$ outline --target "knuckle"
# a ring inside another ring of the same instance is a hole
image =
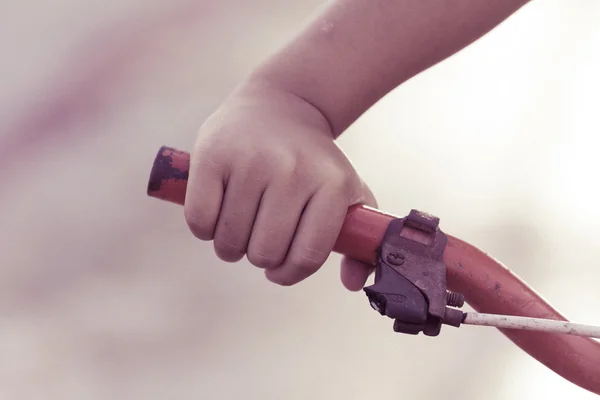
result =
[[[260,184],[265,181],[268,177],[274,173],[277,169],[265,154],[259,153],[253,153],[249,158],[243,160],[241,164],[243,172],[248,182],[255,184]]]
[[[288,192],[287,194],[293,197],[297,196],[299,193],[309,191],[314,189],[318,186],[320,173],[318,167],[316,168],[306,161],[299,158],[291,161],[282,169],[282,178],[285,179],[286,185]]]
[[[195,208],[189,207],[185,207],[184,210],[185,219],[190,230],[195,237],[201,240],[208,241],[213,239],[214,235],[214,225],[208,216],[201,211]]]
[[[351,193],[354,191],[356,184],[356,178],[354,174],[350,173],[344,173],[339,179],[339,189],[345,193]]]
[[[301,170],[300,164],[295,154],[289,150],[285,151],[269,150],[268,152],[262,155],[262,167],[271,174],[289,179],[293,179]]]
[[[190,157],[190,168],[207,173],[220,174],[229,167],[231,163],[241,158],[240,155],[244,153],[245,148],[242,144],[231,139],[230,135],[219,130],[199,135],[196,143]]]
[[[229,163],[229,158],[227,154],[223,154],[223,151],[217,147],[209,144],[204,144],[203,147],[196,147],[190,160],[190,169],[193,169],[197,173],[217,175],[221,175],[227,167]]]
[[[311,276],[319,270],[323,263],[319,260],[316,260],[301,258],[297,260],[291,260],[288,266],[285,267],[286,271],[284,273],[270,274],[269,279],[270,280],[275,283],[282,286],[291,286],[296,284]]]
[[[232,236],[226,235],[221,235],[217,234],[215,238],[214,243],[215,252],[220,259],[224,261],[231,262],[235,262],[240,260],[244,256],[245,252],[245,247],[243,243],[239,239]]]
[[[355,184],[355,176],[352,172],[342,168],[331,168],[325,176],[324,184],[331,188],[337,192],[344,193],[349,193],[353,191]]]
[[[320,269],[327,259],[328,254],[322,250],[312,248],[308,248],[301,253],[290,260],[290,263],[295,270],[300,271],[299,275],[306,276],[310,275]]]
[[[297,283],[298,283],[298,280],[288,275],[284,275],[280,276],[274,277],[269,277],[270,281],[277,284],[281,286],[287,287],[292,286]]]
[[[276,163],[278,168],[282,171],[290,175],[294,175],[298,173],[300,169],[301,164],[297,158],[296,155],[290,152],[281,152],[280,154],[275,154],[273,158]]]
[[[310,275],[314,273],[320,269],[324,262],[325,261],[303,258],[294,263],[296,269],[302,272],[301,276],[306,276]]]
[[[263,169],[267,169],[271,166],[272,162],[271,158],[265,152],[260,149],[251,149],[254,151],[248,151],[244,158],[245,164],[249,167],[258,170]]]
[[[279,257],[275,255],[271,252],[265,251],[261,249],[249,249],[247,256],[248,259],[251,264],[257,267],[265,269],[273,269],[278,267],[281,265],[281,261]]]

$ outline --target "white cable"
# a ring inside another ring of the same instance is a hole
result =
[[[467,312],[463,323],[470,325],[489,326],[507,329],[516,329],[568,334],[596,338],[600,338],[600,327],[596,326],[577,324],[563,321],[525,317],[477,313],[471,313]]]

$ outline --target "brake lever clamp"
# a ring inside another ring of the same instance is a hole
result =
[[[447,242],[447,237],[439,228],[439,218],[416,210],[412,210],[407,217],[393,220],[389,223],[380,247],[376,266],[374,284],[363,289],[367,296],[372,307],[381,314],[395,320],[393,328],[395,332],[416,335],[422,332],[427,336],[436,336],[440,334],[442,324],[460,327],[465,313],[453,307],[462,307],[464,303],[464,295],[447,291],[446,266],[442,259]]]

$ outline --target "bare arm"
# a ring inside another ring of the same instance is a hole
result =
[[[301,97],[321,110],[330,123],[334,136],[338,136],[376,102],[400,84],[467,46],[488,32],[526,4],[528,0],[336,0],[295,39],[256,70],[253,77],[267,80]]]

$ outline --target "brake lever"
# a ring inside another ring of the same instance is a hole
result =
[[[400,333],[438,336],[443,324],[456,327],[466,324],[494,326],[523,350],[556,373],[578,386],[600,395],[600,343],[588,337],[598,333],[597,328],[572,324],[517,276],[502,264],[473,246],[440,230],[438,218],[413,209],[407,217],[401,218],[366,206],[355,206],[350,208],[333,251],[375,266],[375,280],[373,285],[363,288],[371,305],[377,312],[394,320],[394,330]],[[189,153],[162,146],[156,156],[146,191],[149,196],[181,205],[185,202],[190,159]],[[477,312],[488,314],[467,313],[457,310],[466,302]]]

